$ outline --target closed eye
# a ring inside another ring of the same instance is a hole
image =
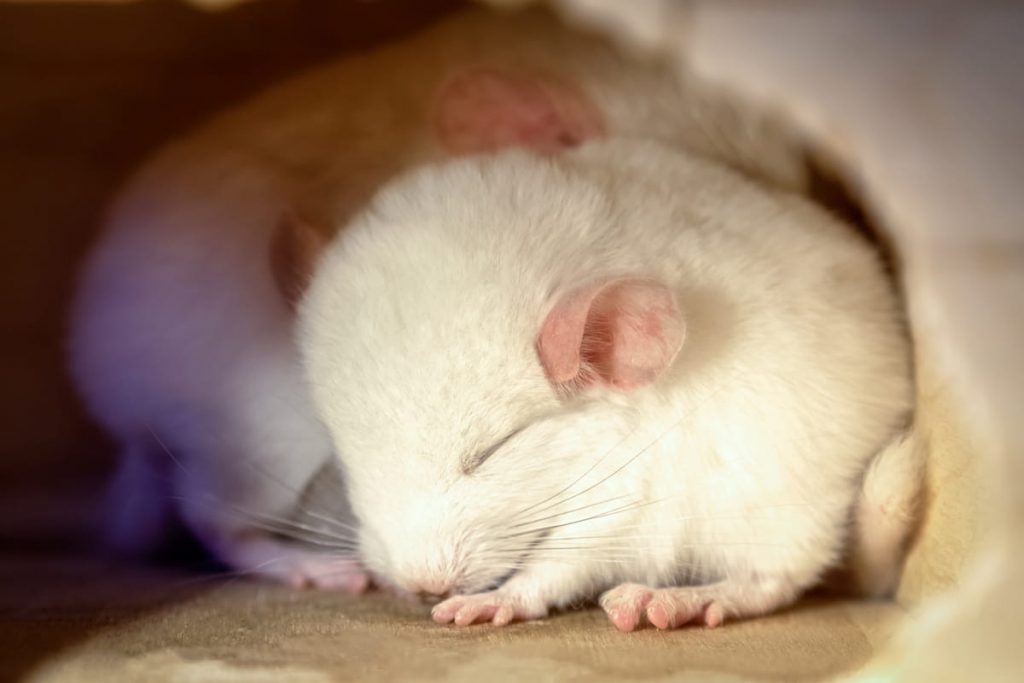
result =
[[[487,448],[477,453],[471,458],[463,469],[463,473],[468,475],[472,473],[512,438],[524,430],[525,427],[519,427],[508,434]]]

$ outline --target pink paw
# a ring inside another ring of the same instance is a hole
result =
[[[314,588],[346,591],[353,594],[362,594],[369,586],[369,577],[358,562],[350,559],[339,559],[328,555],[310,554],[303,554],[285,559],[283,563],[281,576],[287,584],[294,588]]]
[[[286,543],[263,536],[238,535],[219,538],[213,548],[218,558],[241,574],[279,581],[296,588],[312,587],[330,589],[340,589],[359,594],[368,587],[369,577],[359,562],[350,556],[346,557],[307,549],[292,543]]]
[[[504,626],[517,619],[522,620],[542,618],[548,613],[546,609],[532,610],[526,609],[516,598],[496,592],[469,595],[460,595],[449,598],[440,603],[433,608],[431,614],[434,621],[441,624],[453,623],[458,626],[467,626],[472,624],[489,622],[497,626]]]
[[[601,606],[617,629],[624,632],[629,632],[633,630],[640,624],[643,612],[653,596],[654,591],[648,587],[637,584],[622,584],[604,593],[599,600]]]
[[[622,632],[631,632],[645,620],[660,630],[672,629],[691,623],[699,623],[712,628],[721,624],[724,617],[721,607],[712,599],[702,593],[699,588],[670,588],[654,589],[638,584],[623,584],[604,593],[600,599],[600,604],[612,623]]]

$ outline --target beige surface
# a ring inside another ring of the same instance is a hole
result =
[[[897,622],[901,610],[893,605],[809,601],[789,612],[713,630],[693,629],[664,634],[650,629],[628,635],[615,631],[598,610],[587,610],[502,629],[487,626],[469,629],[433,626],[425,609],[378,593],[360,599],[338,594],[301,592],[239,580],[225,581],[168,572],[120,571],[88,562],[0,560],[0,680],[20,674],[33,681],[283,681],[436,681],[547,680],[654,681],[816,680],[864,663]]]

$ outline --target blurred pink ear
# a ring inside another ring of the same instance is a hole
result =
[[[492,151],[511,146],[522,146],[544,153],[552,153],[578,145],[586,139],[603,135],[604,126],[597,109],[583,94],[566,85],[545,79],[533,78],[486,67],[464,69],[451,77],[440,88],[437,97],[433,121],[435,132],[442,145],[452,153],[471,153]]]
[[[286,213],[279,220],[271,239],[268,255],[273,278],[281,296],[293,308],[298,302],[309,283],[316,261],[325,245],[326,240],[313,224],[292,213]]]
[[[559,386],[580,387],[599,382],[621,390],[635,389],[653,382],[673,361],[682,345],[685,334],[685,324],[671,292],[659,283],[647,280],[620,279],[583,287],[568,293],[555,306],[543,322],[537,342],[540,360],[551,382]]]

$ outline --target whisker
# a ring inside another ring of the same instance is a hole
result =
[[[313,518],[330,524],[344,531],[350,531],[358,535],[359,531],[358,527],[310,510],[306,509],[300,509],[301,512],[306,515]]]
[[[507,535],[506,537],[517,537],[525,535],[535,534],[586,522],[639,508],[648,506],[660,501],[653,501],[646,503],[640,503],[628,505],[584,518],[551,525]]]
[[[659,518],[658,522],[662,523],[666,521],[712,522],[732,520],[743,521],[767,520],[774,521],[776,517],[745,514],[733,514],[729,515],[691,515],[669,516]],[[803,508],[816,507],[816,504],[810,503],[797,502],[758,506],[750,510],[766,510],[790,507]],[[623,498],[626,496],[618,496],[603,501],[555,515],[535,521],[543,521],[560,517],[562,514],[566,514]],[[617,530],[627,531],[633,529],[642,529],[650,527],[654,522],[634,524],[617,527]],[[659,504],[675,499],[677,496],[667,496],[641,504],[640,506]],[[515,537],[522,534],[507,534],[498,537],[503,538]],[[522,525],[510,525],[509,529],[517,528]],[[678,495],[686,495],[684,492]]]
[[[545,499],[520,511],[517,516],[522,515],[558,497],[569,490],[596,468],[601,462],[615,451],[620,446],[635,434],[636,428],[635,427],[613,445],[582,474],[564,488]]]
[[[183,464],[174,454],[171,450],[157,434],[152,428],[149,423],[143,423],[146,429],[154,440],[161,448],[173,463],[186,475],[190,474]]]
[[[526,521],[516,524],[510,525],[509,528],[517,528],[553,519],[589,508],[601,505],[627,497],[624,495],[620,495],[612,498],[597,502],[588,504],[574,509],[562,512],[544,517]]]
[[[300,513],[323,522],[352,535],[352,537],[331,533],[326,530],[302,524],[296,520],[277,517],[244,509],[206,492],[213,502],[205,503],[211,507],[223,506],[233,508],[236,514],[244,515],[243,519],[253,522],[263,522],[263,530],[288,536],[297,540],[323,546],[343,547],[335,543],[330,545],[307,534],[314,534],[338,541],[355,544],[359,532],[356,527],[310,509],[301,504],[301,493],[264,468],[251,461],[244,461],[252,470],[296,495],[295,507]],[[144,425],[152,438],[180,471],[187,475],[191,473],[148,423]],[[195,500],[190,501],[184,497],[167,496],[169,498],[185,502],[200,502]],[[268,521],[276,525],[286,525],[286,529],[279,526],[271,528],[267,525]],[[305,535],[296,532],[303,531]]]
[[[691,417],[719,393],[726,389],[734,378],[742,374],[738,367],[706,396],[695,404],[691,410],[686,411],[676,420],[671,423],[640,451],[611,473],[592,485],[564,499],[556,500],[540,510],[541,512],[563,504],[585,493],[606,482],[627,467],[646,451],[676,428],[685,420]],[[569,490],[589,473],[602,461],[635,433],[636,427],[621,439],[583,474],[561,492],[550,497],[541,503],[556,499],[561,493]],[[515,519],[521,516],[523,512],[519,512],[512,518]],[[536,505],[526,509],[534,509]]]
[[[301,503],[303,494],[292,486],[284,482],[265,469],[261,467],[256,463],[247,461],[247,464],[254,470],[258,472],[270,480],[276,483],[286,490],[295,494],[295,507],[297,511],[303,514],[342,528],[349,527],[343,523],[309,509]]]
[[[193,503],[213,507],[220,511],[226,511],[234,514],[256,528],[322,547],[340,549],[358,549],[358,543],[353,539],[332,535],[326,532],[310,527],[305,527],[289,520],[275,518],[271,516],[249,511],[224,501],[206,502],[193,499]],[[185,500],[184,498],[171,496],[172,500]]]

